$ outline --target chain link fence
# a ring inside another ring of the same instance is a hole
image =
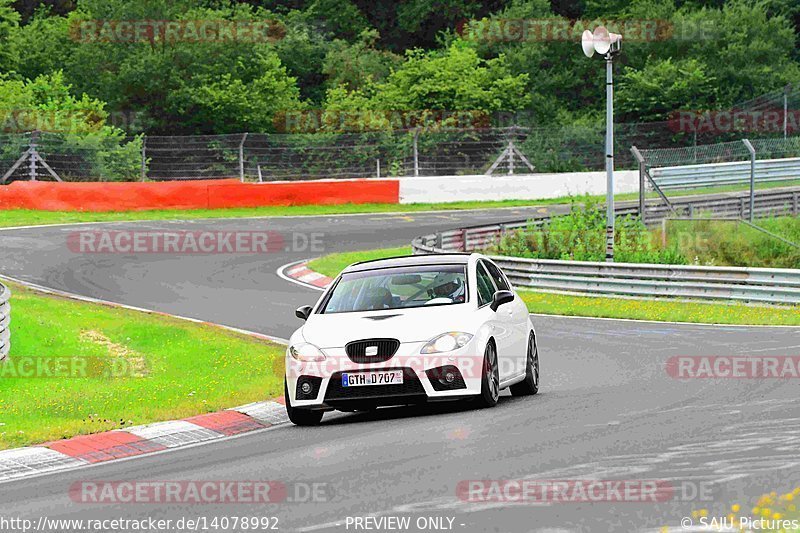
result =
[[[148,136],[109,138],[42,132],[0,134],[0,184],[18,180],[106,181],[185,180],[232,178],[248,181],[262,181],[352,178],[600,171],[604,169],[605,126],[601,123],[570,126],[400,130],[334,133],[254,133],[184,136]],[[701,131],[682,131],[671,121],[615,125],[615,169],[635,169],[640,163],[630,149],[637,145],[646,156],[648,167],[653,168],[748,160],[750,154],[741,142],[742,134]],[[800,137],[786,137],[778,131],[771,137],[752,141],[761,158],[787,158],[800,156]],[[726,141],[708,144],[709,139]]]
[[[0,135],[0,184],[20,180],[100,181],[235,179],[258,181],[418,176],[434,176],[604,170],[604,124],[557,127],[523,127],[456,129],[429,129],[334,133],[292,133],[274,134],[254,133],[184,136],[144,136],[128,138],[100,139],[45,132]],[[617,169],[635,168],[636,162],[629,152],[630,145],[671,146],[692,142],[687,136],[670,130],[667,123],[616,124]]]
[[[743,200],[738,217],[753,219],[752,194],[757,190],[800,185],[800,137],[746,139],[697,146],[639,150],[635,145],[630,151],[639,162],[640,182],[640,210],[646,215],[667,209],[673,210],[676,199],[691,193],[704,192],[724,194],[737,191],[748,190],[752,192],[748,203]],[[678,217],[693,213],[675,213]]]

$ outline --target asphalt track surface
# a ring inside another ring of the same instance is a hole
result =
[[[799,355],[800,329],[790,328],[721,327],[535,316],[542,367],[542,392],[533,398],[502,397],[498,407],[487,411],[454,404],[382,409],[370,414],[327,415],[320,428],[284,426],[190,448],[29,479],[0,484],[0,516],[27,518],[161,518],[241,516],[276,516],[282,531],[364,531],[347,524],[348,517],[411,517],[410,532],[435,530],[415,520],[421,517],[452,519],[452,531],[643,531],[678,525],[694,509],[704,508],[721,517],[732,503],[746,504],[764,492],[787,490],[800,484],[800,410],[798,406],[798,379],[675,380],[664,369],[670,356],[725,355]],[[403,245],[416,235],[441,229],[522,218],[533,211],[517,209],[491,211],[131,223],[0,230],[0,273],[58,290],[207,320],[285,338],[300,324],[292,312],[297,306],[313,303],[320,293],[282,280],[275,273],[282,264],[330,252]],[[269,480],[325,484],[328,501],[266,505],[76,504],[67,496],[71,483],[88,480],[122,481],[185,480]],[[69,235],[81,229],[122,230],[266,230],[280,232],[288,242],[294,234],[319,234],[325,251],[302,249],[265,255],[100,255],[75,253],[66,246]],[[467,502],[457,497],[456,487],[461,480],[660,480],[676,489],[666,501],[570,503]]]

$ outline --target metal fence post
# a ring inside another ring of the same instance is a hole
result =
[[[419,177],[419,157],[418,148],[419,128],[417,128],[414,133],[413,138],[413,173],[414,177]]]
[[[508,162],[509,166],[508,171],[508,175],[514,175],[514,144],[510,139],[508,147]]]
[[[245,176],[244,153],[244,145],[247,139],[248,133],[244,133],[241,141],[239,145],[239,167],[240,181],[243,182],[245,181]]]
[[[748,139],[743,139],[743,142],[750,153],[750,208],[749,219],[753,223],[755,207],[755,174],[756,156],[756,152],[753,146]]]
[[[31,132],[30,147],[29,176],[31,181],[36,181],[37,169],[36,165],[37,153],[37,143],[39,131],[35,131]]]
[[[146,177],[146,136],[143,136],[142,139],[141,163],[141,171],[140,169],[141,177],[141,181],[145,181]]]
[[[800,211],[800,207],[798,204],[800,197],[797,192],[793,192],[793,199],[792,214],[793,216],[797,216]]]
[[[783,135],[785,140],[787,137],[787,129],[788,123],[787,125],[788,105],[788,94],[792,85],[789,84],[788,83],[784,89],[783,100]]]
[[[640,219],[643,224],[646,223],[645,218],[646,211],[645,200],[645,164],[644,159],[637,147],[635,145],[631,147],[631,151],[638,164],[639,176],[639,190],[638,205]]]
[[[380,158],[376,159],[376,170],[377,178],[381,178],[381,169]]]

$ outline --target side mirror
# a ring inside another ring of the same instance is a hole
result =
[[[297,318],[304,320],[308,319],[313,309],[312,306],[305,305],[307,306],[302,306],[296,309],[295,314]]]
[[[506,290],[501,290],[494,293],[493,300],[491,304],[491,309],[496,312],[498,308],[503,305],[512,302],[514,299],[514,293],[510,291]]]

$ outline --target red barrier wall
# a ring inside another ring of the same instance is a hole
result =
[[[0,186],[0,209],[29,209],[51,211],[131,211],[161,209],[186,209],[302,205],[325,205],[351,203],[399,203],[399,180],[336,180],[243,184],[235,180],[224,180],[142,183],[133,182],[113,183],[88,183],[14,182],[6,186]]]

